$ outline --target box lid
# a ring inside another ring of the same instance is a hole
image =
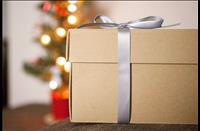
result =
[[[198,63],[198,35],[197,29],[132,29],[131,32],[131,63],[179,63],[177,64],[186,63],[190,63],[194,64]],[[66,57],[69,61],[74,62],[91,62],[112,63],[117,63],[117,37],[118,29],[70,29],[68,35]]]

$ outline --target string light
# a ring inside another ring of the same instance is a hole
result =
[[[64,57],[59,57],[56,59],[56,63],[61,66],[65,65],[66,61]]]
[[[77,18],[73,15],[70,15],[67,20],[68,20],[68,23],[73,24],[75,24],[77,22]]]
[[[66,30],[64,28],[60,27],[59,26],[56,30],[56,34],[61,37],[65,37],[66,35]]]
[[[70,62],[66,62],[64,66],[64,69],[66,72],[70,72],[70,66],[71,66]]]
[[[41,36],[41,41],[43,45],[48,45],[50,43],[51,39],[49,35],[45,34]]]
[[[69,0],[68,3],[73,4],[77,3],[77,0]]]
[[[74,12],[77,10],[77,6],[73,4],[69,4],[67,8],[69,12],[73,13]]]
[[[57,88],[58,86],[57,82],[52,80],[52,81],[49,82],[49,87],[53,90]]]

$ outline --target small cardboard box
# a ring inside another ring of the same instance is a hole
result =
[[[135,29],[131,31],[131,108],[130,123],[152,123],[175,124],[197,124],[198,108],[198,66],[198,44],[197,29]],[[72,122],[113,123],[117,123],[117,79],[118,75],[117,56],[117,35],[118,31],[115,29],[73,29],[69,31],[67,43],[67,50],[66,57],[71,62],[70,85],[70,119]]]

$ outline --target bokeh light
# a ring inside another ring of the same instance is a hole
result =
[[[48,45],[50,43],[51,39],[49,35],[45,34],[41,36],[41,41],[43,45]]]

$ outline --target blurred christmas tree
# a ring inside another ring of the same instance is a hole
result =
[[[68,80],[69,71],[70,67],[69,63],[65,60],[66,41],[67,33],[68,29],[77,27],[81,24],[88,22],[90,18],[94,16],[94,11],[93,6],[91,6],[92,2],[86,1],[44,1],[39,4],[38,9],[46,15],[51,18],[54,24],[49,21],[41,23],[39,26],[39,34],[33,40],[44,48],[46,52],[46,56],[42,56],[34,60],[28,61],[24,63],[24,68],[26,72],[33,75],[46,82],[49,82],[49,87],[53,90],[55,90],[67,98],[68,96],[67,92]]]

